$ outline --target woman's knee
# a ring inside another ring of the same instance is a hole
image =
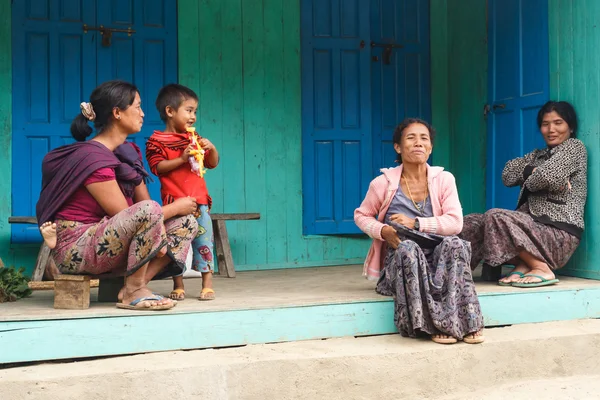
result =
[[[397,249],[397,251],[403,251],[412,252],[417,249],[419,248],[418,244],[415,242],[411,240],[402,240],[399,245]]]
[[[131,213],[136,216],[135,220],[143,224],[149,223],[153,224],[159,222],[163,220],[163,214],[162,207],[157,202],[150,200],[147,200],[136,203],[130,207]]]
[[[154,215],[158,215],[162,216],[163,215],[162,206],[158,203],[156,201],[150,200],[145,200],[134,204],[131,208],[136,208],[142,212]]]
[[[190,214],[190,215],[181,216],[179,217],[182,225],[187,227],[193,231],[193,237],[195,238],[199,228],[199,225],[197,220],[194,216]]]

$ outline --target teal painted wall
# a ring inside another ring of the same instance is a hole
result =
[[[446,167],[455,175],[463,208],[465,214],[485,211],[486,122],[483,116],[483,107],[487,100],[487,15],[486,2],[479,0],[431,0],[432,109],[433,123],[439,133],[436,139],[434,154],[434,163]]]
[[[550,72],[550,89],[552,99],[571,101],[578,114],[580,126],[578,137],[585,143],[588,150],[588,197],[585,218],[586,228],[582,243],[569,265],[561,273],[583,277],[600,279],[600,210],[597,205],[600,200],[600,166],[598,162],[600,154],[600,73],[600,2],[593,0],[549,0]]]
[[[11,129],[12,101],[11,95],[12,91],[11,58],[6,55],[11,54],[11,24],[10,18],[3,18],[2,24],[0,24],[0,53],[4,55],[0,60],[0,256],[6,265],[10,265],[12,261],[9,250],[10,246],[10,227],[7,220],[11,210],[11,162],[12,158],[11,151],[12,133]],[[0,3],[0,15],[11,15],[11,0],[2,0]]]
[[[206,175],[216,212],[261,212],[261,221],[228,222],[228,226],[234,259],[239,270],[248,270],[286,267],[332,265],[343,263],[362,263],[369,243],[364,237],[302,236],[301,134],[300,13],[299,1],[273,0],[237,0],[217,1],[179,0],[180,82],[193,88],[200,97],[198,126],[202,134],[215,143],[221,154],[220,166]]]

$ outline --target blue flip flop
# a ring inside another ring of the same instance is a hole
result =
[[[503,277],[502,278],[502,279],[507,278],[513,275],[517,275],[521,278],[525,277],[524,276],[524,273],[516,271],[512,271],[507,275]],[[498,285],[503,286],[513,286],[514,282],[508,283],[498,281]]]
[[[540,282],[522,283],[513,283],[512,286],[515,287],[525,288],[536,287],[548,286],[553,285],[558,283],[560,281],[557,279],[547,279],[539,275],[531,274],[525,274],[522,278],[529,277],[533,277],[537,278],[541,280]]]
[[[137,298],[129,304],[125,304],[121,302],[116,304],[117,308],[130,310],[149,311],[156,311],[167,310],[172,308],[176,306],[177,302],[171,302],[170,304],[158,305],[151,306],[147,307],[140,306],[140,303],[147,301],[159,301],[164,299],[164,297],[160,295],[152,295],[154,296],[149,296]]]

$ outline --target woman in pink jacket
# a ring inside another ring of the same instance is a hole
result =
[[[364,263],[364,275],[370,279],[378,279],[377,293],[395,297],[395,323],[402,336],[416,337],[423,334],[430,335],[434,342],[448,344],[463,340],[468,343],[483,343],[483,320],[470,269],[471,249],[469,243],[456,237],[462,229],[463,216],[454,177],[440,167],[431,167],[426,163],[431,153],[435,131],[427,122],[413,117],[403,121],[395,130],[393,140],[400,165],[390,169],[382,169],[383,174],[373,180],[361,205],[355,212],[354,218],[358,227],[372,238],[373,242]]]

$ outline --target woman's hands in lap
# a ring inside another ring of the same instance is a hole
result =
[[[382,238],[386,241],[386,243],[394,249],[397,249],[401,241],[395,229],[390,226],[387,225],[382,229],[381,234]]]
[[[381,234],[382,238],[386,241],[388,245],[395,249],[397,248],[401,241],[398,236],[397,232],[393,227],[389,226],[385,226],[382,230]],[[402,225],[410,229],[415,229],[415,219],[410,218],[402,214],[394,214],[390,217],[390,221],[397,224]]]
[[[397,224],[402,225],[410,229],[414,229],[415,227],[415,219],[410,218],[402,214],[393,214],[390,218],[391,222],[393,222]]]

